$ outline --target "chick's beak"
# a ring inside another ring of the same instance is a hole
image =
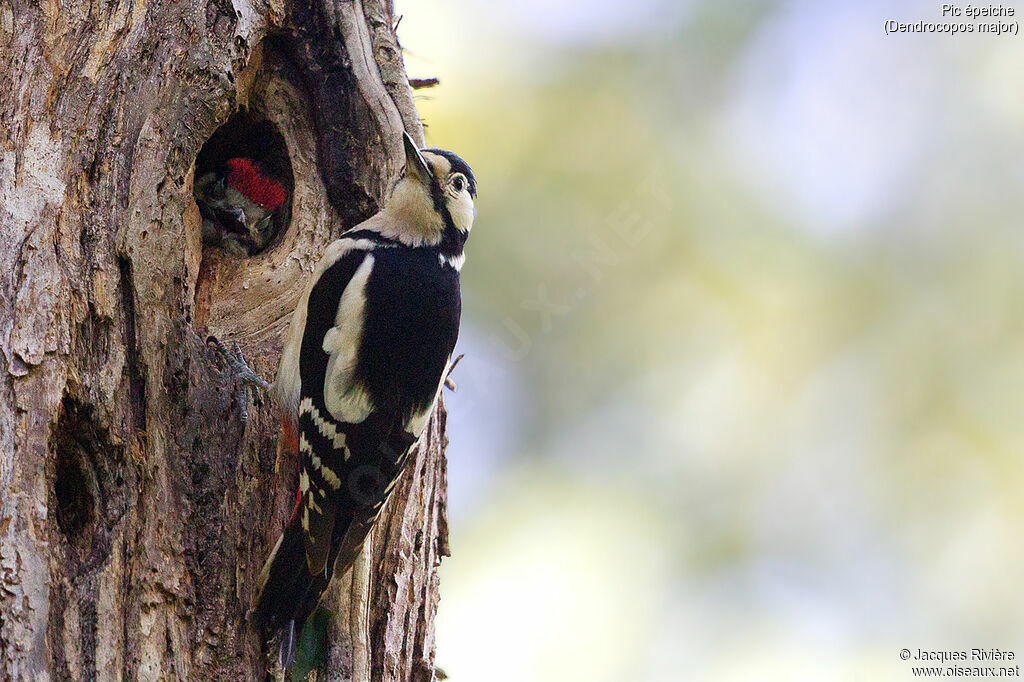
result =
[[[403,131],[403,137],[406,159],[406,167],[408,175],[425,185],[429,185],[433,176],[430,168],[425,159],[408,133]]]

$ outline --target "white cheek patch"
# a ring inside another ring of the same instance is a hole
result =
[[[448,209],[456,228],[462,232],[468,233],[471,231],[475,213],[474,203],[467,193],[463,192],[454,197],[450,197],[447,202]]]
[[[374,264],[374,257],[368,254],[352,276],[340,299],[334,327],[327,331],[323,341],[323,350],[330,355],[326,371],[324,393],[325,405],[333,418],[339,422],[360,423],[372,412],[373,408],[369,395],[352,381],[356,366],[358,349],[362,336],[366,297],[366,285]]]

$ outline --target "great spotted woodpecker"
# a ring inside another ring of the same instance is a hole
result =
[[[433,149],[419,150],[405,134],[406,172],[393,188],[382,211],[348,231],[327,248],[292,317],[274,388],[283,411],[282,442],[297,451],[301,463],[296,505],[290,519],[260,575],[255,612],[279,639],[282,667],[289,668],[294,657],[296,634],[316,607],[332,578],[351,565],[405,466],[409,450],[419,438],[436,403],[458,335],[461,309],[460,276],[466,242],[475,216],[476,183],[470,167],[454,153]]]
[[[287,220],[287,191],[281,181],[274,176],[263,163],[249,158],[231,158],[204,174],[195,182],[194,195],[203,219],[202,233],[204,244],[220,247],[232,254],[240,257],[251,256],[265,249],[276,232]]]

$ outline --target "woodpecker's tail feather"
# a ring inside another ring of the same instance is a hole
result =
[[[280,639],[279,657],[281,668],[286,671],[290,668],[293,662],[297,648],[297,635],[295,621],[291,620],[286,628],[282,631]]]
[[[306,558],[301,525],[297,513],[293,515],[260,574],[255,613],[273,637],[280,640],[281,666],[286,670],[290,667],[294,658],[298,636],[306,620],[316,608],[323,593],[328,587],[333,561],[328,561],[328,570],[315,576],[310,574]]]

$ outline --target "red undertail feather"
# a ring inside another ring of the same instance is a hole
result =
[[[275,474],[280,470],[281,458],[282,456],[294,461],[298,459],[299,455],[299,448],[297,427],[293,420],[286,416],[282,416],[279,438],[279,443],[278,460],[275,464]],[[299,510],[301,499],[301,490],[296,486],[295,504],[290,518],[295,518]]]
[[[299,445],[297,428],[293,420],[285,415],[281,421],[280,439],[283,450],[290,455],[298,456]]]

